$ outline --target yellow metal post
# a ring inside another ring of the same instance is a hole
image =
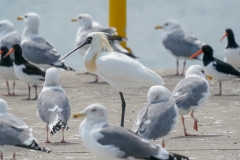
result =
[[[116,28],[119,36],[126,37],[126,0],[109,0],[109,26],[114,27]],[[126,48],[126,42],[121,42],[122,46]]]

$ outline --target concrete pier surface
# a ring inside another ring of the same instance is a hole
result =
[[[195,116],[199,121],[199,125],[198,132],[193,130],[193,119],[187,114],[185,121],[189,133],[197,133],[197,136],[185,137],[180,117],[179,117],[177,126],[166,138],[166,150],[185,155],[193,159],[204,160],[240,159],[240,101],[240,81],[223,82],[223,96],[213,96],[219,92],[219,83],[213,80],[209,81],[211,89],[211,95],[207,103],[201,108],[195,112]],[[27,97],[28,92],[26,84],[16,81],[16,92],[17,96],[2,96],[7,92],[5,80],[0,79],[0,97],[8,102],[9,112],[21,118],[33,129],[33,135],[37,138],[41,145],[53,150],[51,154],[33,151],[27,151],[17,152],[17,159],[55,159],[74,159],[93,160],[98,159],[85,148],[82,143],[79,136],[79,124],[84,119],[75,119],[71,117],[68,123],[70,130],[65,131],[65,140],[69,142],[65,144],[57,143],[62,140],[62,135],[61,131],[50,137],[51,144],[45,144],[46,136],[46,124],[41,121],[37,114],[37,107],[38,101],[27,101],[22,99]],[[109,122],[120,126],[121,110],[121,102],[119,94],[115,89],[105,82],[101,81],[97,84],[86,83],[94,79],[94,75],[85,75],[80,72],[60,72],[60,80],[63,88],[66,92],[70,102],[72,114],[82,110],[89,105],[95,103],[99,103],[107,107],[109,119]],[[126,103],[125,127],[131,129],[134,121],[140,110],[147,104],[147,93],[150,87],[129,88],[124,90],[124,95]],[[163,70],[155,70],[158,74],[162,76],[165,82],[165,87],[172,91],[175,86],[184,76],[172,76],[176,71],[172,69],[165,69]],[[12,153],[5,153],[4,158],[8,159],[12,158]],[[161,144],[161,138],[152,143]],[[32,99],[35,95],[34,88],[32,88]],[[38,93],[40,93],[42,87],[38,87]],[[11,80],[9,86],[12,88]]]

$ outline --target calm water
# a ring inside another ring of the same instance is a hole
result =
[[[162,0],[128,0],[127,13],[128,18],[127,23],[127,28],[128,46],[132,49],[135,54],[141,58],[140,61],[145,65],[151,68],[171,68],[175,67],[175,58],[167,52],[162,45],[161,38],[162,30],[154,30],[154,26],[162,24],[167,19],[174,19],[178,20],[182,27],[196,35],[199,39],[212,46],[215,52],[215,56],[223,60],[224,53],[223,51],[226,44],[226,39],[220,43],[219,40],[225,32],[226,27],[232,28],[235,34],[236,39],[240,41],[240,12],[239,8],[240,4],[239,0],[224,1],[214,0],[203,0],[199,1],[187,0],[172,0],[174,1]],[[4,19],[8,19],[14,24],[17,31],[21,33],[25,25],[24,22],[15,20],[17,16],[23,15],[28,12],[35,12],[39,14],[41,18],[39,33],[43,36],[63,55],[74,48],[75,35],[79,25],[70,21],[71,18],[75,17],[80,13],[87,13],[92,15],[93,19],[105,26],[108,26],[108,0],[43,0],[39,1],[27,0],[20,1],[14,0],[1,0],[0,3],[1,9],[0,20]],[[82,61],[83,57],[76,52],[66,59],[66,63],[77,69],[84,69]],[[198,64],[202,64],[202,62],[195,61],[191,61],[188,65],[196,63]]]

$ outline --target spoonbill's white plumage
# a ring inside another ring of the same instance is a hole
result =
[[[147,68],[139,62],[127,56],[113,51],[113,50],[109,44],[107,38],[105,34],[101,32],[93,32],[88,34],[87,38],[84,43],[72,51],[62,58],[63,59],[78,49],[87,44],[91,45],[84,57],[84,63],[85,67],[89,72],[97,75],[107,82],[116,89],[119,93],[121,98],[122,104],[122,118],[121,125],[123,126],[124,122],[124,118],[125,108],[126,104],[122,93],[125,87],[134,87],[146,85],[148,86],[157,85],[163,85],[164,83],[163,79],[153,71]],[[101,51],[104,46],[108,51]]]
[[[65,70],[75,70],[70,67],[66,65],[62,62],[59,62],[60,55],[58,51],[48,42],[41,36],[38,34],[38,30],[40,23],[40,18],[38,14],[34,13],[26,13],[22,18],[21,16],[17,17],[18,20],[22,20],[26,23],[26,27],[24,29],[22,34],[21,45],[23,52],[23,56],[29,61],[40,67],[47,68],[54,66]]]
[[[169,160],[188,160],[188,158],[184,156],[179,155],[170,153],[166,150],[160,146],[156,146],[152,144],[148,141],[141,138],[132,132],[122,127],[114,125],[108,123],[108,119],[106,109],[104,106],[97,104],[92,104],[85,109],[81,112],[73,115],[76,118],[86,116],[86,119],[82,121],[79,127],[79,134],[83,143],[86,148],[99,158],[105,160],[119,160],[126,159],[130,160],[139,159]]]
[[[69,102],[67,96],[65,92],[62,88],[59,79],[58,70],[55,68],[49,68],[46,72],[45,80],[42,91],[41,92],[39,96],[38,107],[38,115],[41,119],[43,121],[47,124],[46,128],[47,132],[47,138],[46,143],[50,143],[49,139],[48,138],[48,129],[50,128],[51,133],[52,135],[61,129],[62,129],[63,138],[62,139],[61,143],[65,143],[66,142],[64,138],[64,129],[68,130],[67,121],[69,120],[71,111]]]
[[[38,142],[32,133],[32,129],[28,127],[26,123],[19,118],[15,116],[10,113],[8,113],[8,108],[6,102],[2,99],[0,99],[0,159],[3,160],[3,153],[8,152],[14,152],[13,157],[14,160],[16,156],[15,152],[25,149],[40,151],[49,153],[52,151],[51,150],[40,146]]]
[[[194,128],[197,132],[198,130],[198,120],[194,117],[193,112],[197,109],[201,107],[208,99],[210,95],[210,89],[209,84],[205,77],[211,79],[213,78],[209,75],[207,75],[203,67],[199,65],[192,65],[187,69],[186,73],[185,78],[180,81],[175,87],[172,93],[179,110],[179,115],[182,115],[181,119],[182,121],[185,136],[189,136],[192,134],[188,134],[185,127],[184,119],[183,115],[185,115],[191,112],[191,116],[194,120]]]
[[[141,137],[150,140],[154,140],[165,136],[173,130],[177,123],[178,117],[178,108],[173,97],[171,93],[168,89],[163,86],[153,86],[149,89],[148,94],[148,104],[142,109],[137,117],[133,126],[132,131],[136,133]],[[164,148],[165,144],[164,139],[162,145]]]
[[[175,56],[177,61],[176,62],[177,67],[176,70],[176,75],[180,74],[179,73],[178,71],[179,63],[179,59],[184,59],[182,76],[184,74],[186,62],[186,59],[190,59],[188,58],[194,53],[201,49],[202,45],[204,45],[205,44],[198,39],[192,34],[185,30],[181,28],[180,24],[175,20],[168,20],[161,26],[156,26],[155,29],[162,29],[166,32],[163,34],[162,41],[162,42],[167,51],[168,51],[173,55]],[[201,57],[195,57],[199,59]]]
[[[2,46],[0,50],[1,57],[0,62],[0,76],[6,80],[7,90],[8,88],[8,93],[7,95],[15,95],[14,91],[15,89],[15,80],[17,80],[17,78],[15,74],[13,64],[13,60],[9,57],[11,56],[8,56],[4,58],[3,58],[8,52],[9,51],[7,47],[6,46]],[[9,85],[8,81],[11,80],[13,80],[13,90],[12,94],[10,92]]]

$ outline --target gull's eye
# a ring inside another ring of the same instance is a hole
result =
[[[168,26],[168,23],[166,23],[165,26]]]
[[[92,112],[95,112],[96,111],[95,107],[93,110],[92,108]]]
[[[80,15],[79,19],[83,18],[81,17]]]
[[[204,70],[200,71],[204,74]]]
[[[29,16],[25,15],[24,18],[27,18]]]

